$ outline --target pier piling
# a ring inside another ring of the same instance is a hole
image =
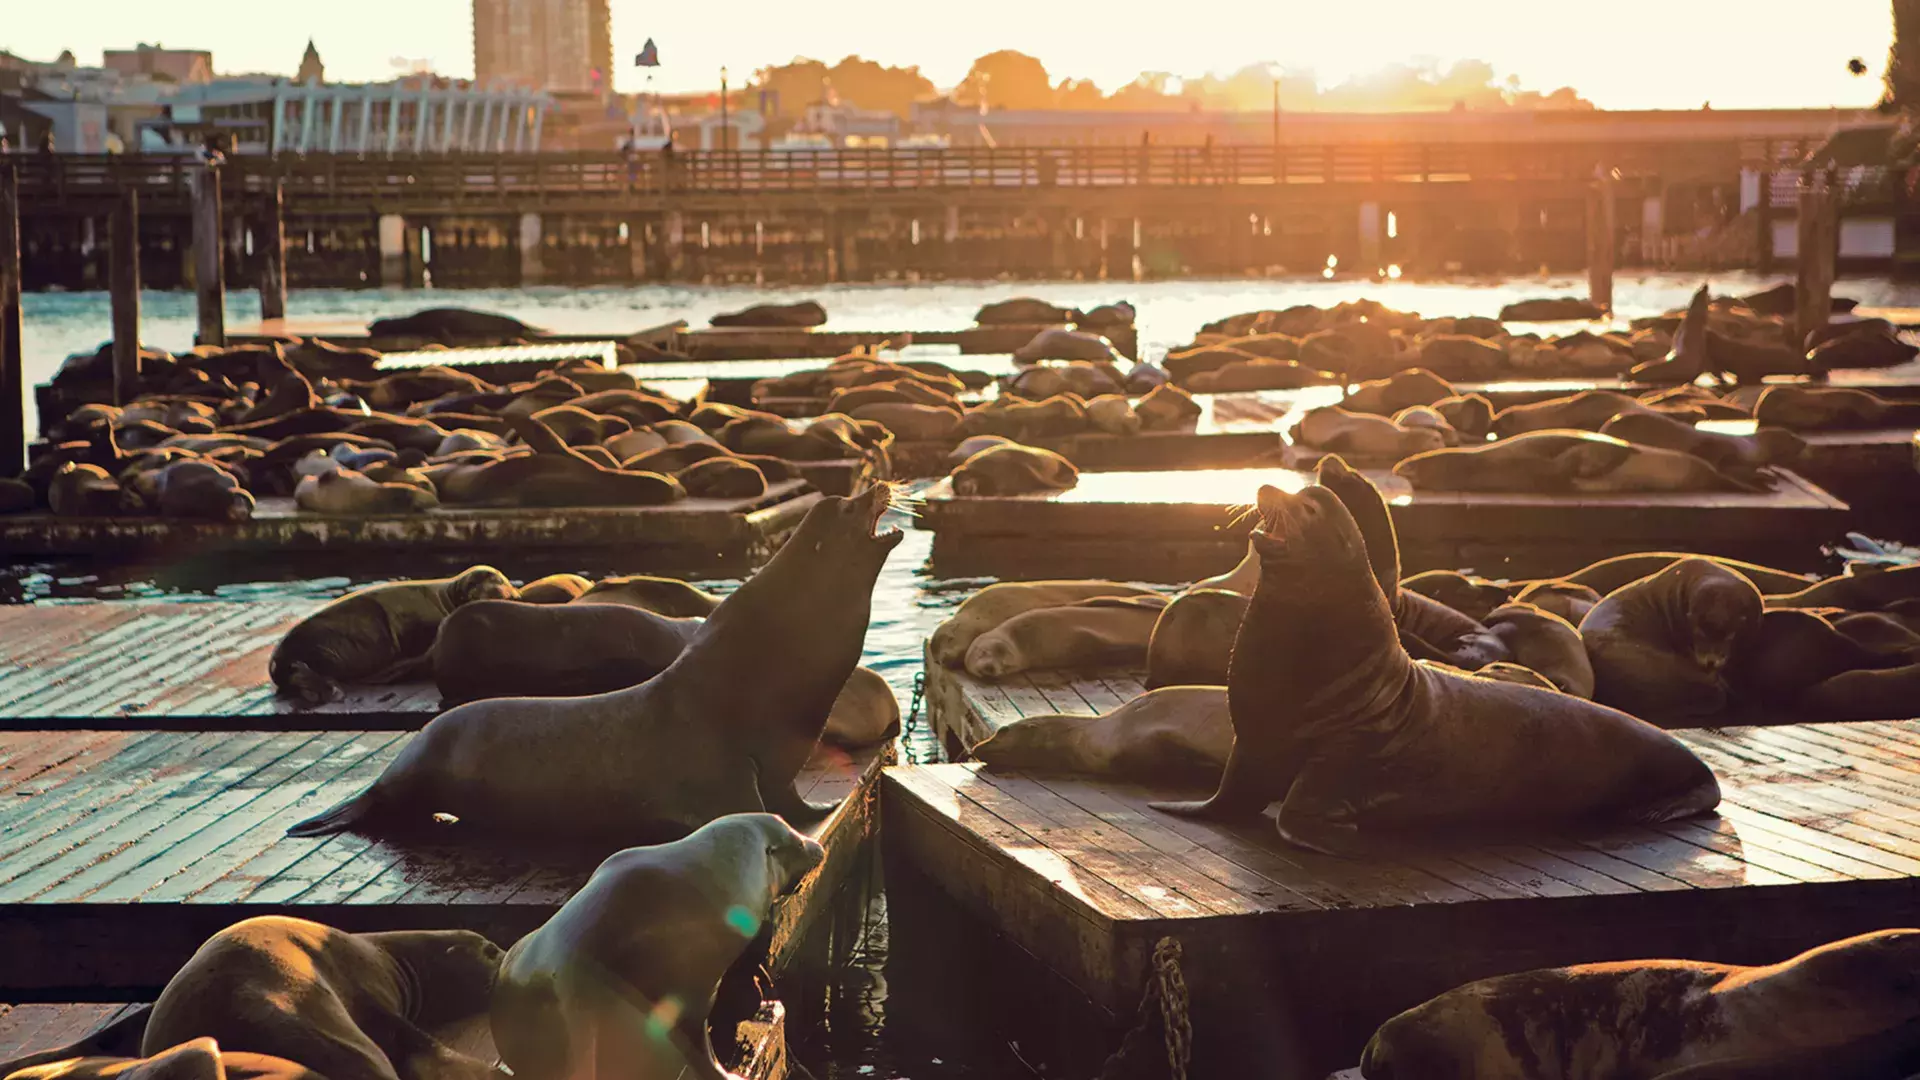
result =
[[[262,320],[285,319],[287,294],[285,217],[284,212],[284,183],[276,181],[267,197],[264,218],[256,235],[257,255],[260,261],[258,284]]]
[[[385,288],[401,288],[407,284],[408,266],[407,234],[408,228],[405,217],[398,214],[383,214],[377,220],[380,285]]]
[[[526,286],[541,284],[545,279],[543,219],[539,212],[527,212],[519,216],[517,231],[520,284]]]
[[[1603,169],[1590,190],[1587,222],[1590,301],[1603,311],[1611,313],[1613,309],[1613,280],[1618,248],[1617,203],[1614,177],[1611,170]]]
[[[25,470],[25,382],[23,358],[21,303],[22,280],[17,169],[10,161],[0,164],[0,477],[15,477]]]
[[[193,260],[197,299],[197,340],[200,345],[225,346],[224,311],[225,289],[223,236],[219,165],[209,160],[194,176],[193,205]]]
[[[110,288],[113,360],[114,402],[123,405],[133,396],[139,375],[140,319],[140,286],[139,200],[137,191],[130,189],[123,192],[113,217],[110,230]]]
[[[1832,287],[1835,279],[1838,248],[1837,223],[1832,187],[1828,177],[1811,173],[1802,179],[1798,202],[1797,305],[1795,330],[1802,346],[1812,332],[1827,325],[1830,313]]]

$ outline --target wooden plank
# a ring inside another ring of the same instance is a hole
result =
[[[41,1004],[0,1005],[0,1060],[9,1060],[74,1042],[142,1007],[136,1004],[112,1003]]]

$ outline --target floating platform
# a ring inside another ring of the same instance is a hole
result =
[[[704,328],[683,330],[675,334],[669,347],[696,360],[728,360],[797,357],[834,358],[859,349],[916,345],[954,345],[964,354],[988,354],[1011,353],[1029,344],[1041,331],[1072,329],[1065,324],[973,326],[954,330],[835,330],[796,328]],[[1102,328],[1098,331],[1125,358],[1138,359],[1138,336],[1134,326]]]
[[[65,1046],[146,1008],[146,1003],[0,1004],[0,1063]],[[716,1047],[722,1060],[746,1080],[784,1080],[791,1072],[785,1044],[786,1010],[779,1001],[765,1002],[755,1016],[737,1027],[733,1054],[729,1055],[724,1047]],[[451,1032],[436,1033],[454,1049],[489,1062],[496,1058],[490,1032],[466,1031],[467,1038],[454,1038]],[[461,1027],[477,1029],[485,1027],[484,1018]]]
[[[1686,550],[1810,570],[1821,543],[1839,539],[1848,525],[1848,505],[1792,472],[1778,471],[1778,489],[1763,493],[1595,495],[1416,492],[1397,476],[1369,471],[1391,505],[1406,574],[1432,569],[1471,569],[1487,577],[1528,578],[1566,573],[1603,558],[1643,550]],[[1018,496],[956,497],[945,479],[928,488],[917,527],[935,532],[933,557],[937,571],[945,576],[1084,577],[1184,581],[1227,571],[1242,559],[1254,518],[1244,513],[1264,483],[1296,492],[1312,482],[1311,473],[1277,468],[1179,472],[1089,472],[1066,492]]]
[[[1818,943],[1898,924],[1920,897],[1920,721],[1687,731],[1676,733],[1714,767],[1725,792],[1720,814],[1682,822],[1457,850],[1437,848],[1396,860],[1334,859],[1282,842],[1270,820],[1224,825],[1177,818],[1148,808],[1148,800],[1189,795],[1116,783],[994,772],[977,765],[900,766],[886,770],[881,793],[886,865],[910,867],[1115,1016],[1132,1015],[1161,938],[1180,941],[1193,1021],[1194,1075],[1229,1075],[1232,1062],[1262,1061],[1271,1075],[1320,1076],[1355,1063],[1371,1031],[1397,1012],[1472,979],[1544,966],[1666,956],[1751,964],[1777,962]]]
[[[1517,377],[1480,382],[1457,382],[1453,384],[1459,394],[1483,393],[1498,408],[1534,403],[1594,389],[1612,390],[1633,395],[1668,389],[1672,386],[1650,384],[1613,377],[1591,379],[1569,378],[1530,379]],[[1920,401],[1920,359],[1890,368],[1834,370],[1823,382],[1788,376],[1773,376],[1762,381],[1767,385],[1792,385],[1866,390],[1889,400]]]
[[[386,353],[375,365],[375,371],[384,374],[433,367],[444,367],[477,375],[499,385],[533,379],[564,361],[585,361],[611,370],[619,364],[616,343],[610,340],[585,342],[422,350]]]
[[[138,730],[416,730],[440,711],[440,694],[431,682],[349,688],[342,700],[317,706],[277,694],[267,671],[272,649],[295,623],[323,607],[326,600],[289,600],[182,602],[108,601],[0,606],[0,729],[30,731],[91,728]]]
[[[228,551],[396,553],[509,547],[526,550],[617,548],[640,568],[693,568],[751,566],[769,557],[820,497],[804,479],[772,483],[760,497],[739,499],[690,498],[660,506],[514,509],[444,507],[416,513],[377,515],[324,515],[298,511],[290,497],[261,498],[251,520],[237,523],[190,521],[149,516],[100,518],[59,517],[43,512],[0,516],[0,550],[17,557],[73,555],[112,556],[189,551],[197,555]]]
[[[376,777],[412,736],[395,732],[143,732],[87,731],[0,732],[0,957],[0,992],[16,999],[61,1000],[104,989],[157,991],[207,936],[239,919],[268,912],[300,916],[352,931],[415,928],[472,929],[505,944],[540,925],[586,877],[598,858],[539,865],[495,853],[397,846],[350,834],[318,839],[287,838],[285,828],[357,792]],[[775,907],[771,967],[782,968],[849,871],[872,824],[873,780],[893,751],[891,743],[858,756],[823,747],[802,774],[799,790],[813,802],[844,801],[813,833],[829,850],[823,867]]]

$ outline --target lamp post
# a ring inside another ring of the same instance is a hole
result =
[[[721,137],[721,150],[729,149],[730,133],[728,106],[728,69],[723,65],[720,70],[721,82],[721,98],[720,102],[722,126]]]

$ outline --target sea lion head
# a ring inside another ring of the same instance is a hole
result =
[[[357,935],[364,941],[385,953],[399,970],[403,990],[402,1012],[416,1024],[430,1028],[467,1019],[486,1012],[505,952],[478,932],[456,931],[394,931]]]
[[[1296,493],[1288,493],[1268,484],[1260,487],[1256,503],[1262,526],[1252,534],[1252,545],[1264,569],[1278,565],[1293,569],[1316,564],[1334,570],[1357,566],[1372,577],[1367,550],[1358,526],[1334,490],[1316,484]]]
[[[1701,670],[1717,673],[1726,667],[1738,642],[1758,627],[1765,605],[1757,588],[1741,575],[1704,559],[1688,559],[1674,565],[1673,572],[1681,579],[1680,586],[1684,591],[1683,616],[1680,627],[1682,643]]]
[[[1376,1031],[1363,1051],[1359,1073],[1367,1080],[1521,1080],[1521,1074],[1500,1067],[1514,1064],[1495,1025],[1469,985],[1441,996],[1391,1018]]]
[[[473,566],[456,577],[447,585],[447,596],[452,606],[457,607],[473,601],[486,599],[511,600],[517,598],[518,592],[502,572],[490,566]]]
[[[1555,458],[1564,476],[1571,479],[1597,479],[1621,467],[1637,452],[1633,445],[1620,439],[1595,435],[1590,439],[1584,439],[1562,451]]]
[[[731,850],[739,852],[743,860],[752,852],[765,859],[771,893],[764,901],[769,905],[776,897],[791,893],[825,858],[824,848],[817,842],[794,829],[777,815],[761,813],[727,815],[699,830],[711,833]]]
[[[788,543],[800,545],[801,550],[827,550],[854,555],[870,561],[877,567],[904,538],[900,530],[894,527],[880,528],[880,520],[892,504],[893,489],[887,484],[875,484],[859,495],[848,497],[826,496],[810,510]]]

